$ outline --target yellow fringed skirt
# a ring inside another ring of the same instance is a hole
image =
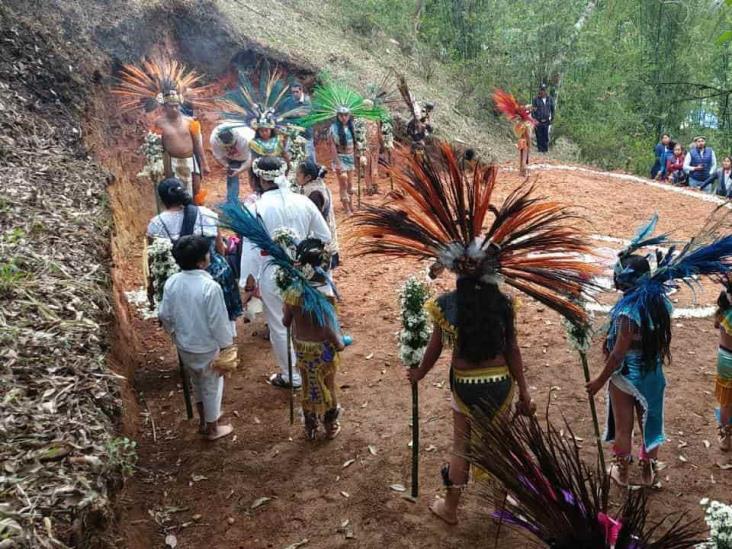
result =
[[[303,411],[320,415],[335,407],[337,403],[334,385],[332,389],[327,386],[326,379],[336,373],[340,360],[339,354],[330,342],[321,342],[301,341],[293,339],[298,368],[302,379],[302,405]]]

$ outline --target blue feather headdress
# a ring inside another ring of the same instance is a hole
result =
[[[664,252],[659,250],[655,252],[656,264],[654,269],[637,272],[630,268],[622,266],[623,261],[635,251],[645,247],[670,242],[667,235],[651,237],[657,221],[656,215],[639,230],[629,246],[619,254],[620,258],[615,268],[616,279],[624,287],[625,293],[610,312],[611,328],[608,339],[609,348],[614,344],[619,316],[627,316],[637,324],[644,333],[657,331],[663,328],[672,310],[671,304],[667,297],[668,291],[682,283],[694,290],[698,287],[698,278],[702,276],[719,276],[732,271],[732,234],[722,234],[723,230],[728,230],[728,219],[732,211],[725,204],[716,208],[698,234],[680,248],[673,244]],[[669,341],[665,341],[659,351],[667,355]]]
[[[256,216],[247,208],[239,203],[229,202],[220,206],[222,213],[222,226],[232,230],[255,245],[262,252],[269,257],[267,267],[274,267],[284,272],[289,285],[286,291],[299,295],[299,304],[303,311],[311,315],[315,323],[319,326],[338,326],[335,307],[324,294],[310,284],[308,279],[296,265],[294,260],[285,249],[273,240],[260,218]]]
[[[227,92],[223,97],[224,111],[220,113],[223,118],[231,123],[232,127],[247,126],[253,129],[264,128],[276,129],[282,132],[289,132],[295,129],[303,130],[294,125],[295,119],[306,114],[307,110],[303,105],[288,109],[287,93],[289,88],[278,69],[271,71],[268,63],[263,65],[259,78],[259,86],[255,86],[247,75],[240,71],[238,87]]]

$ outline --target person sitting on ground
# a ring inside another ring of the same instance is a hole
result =
[[[201,183],[202,175],[210,172],[203,149],[200,122],[181,113],[181,98],[175,90],[169,90],[163,95],[164,115],[155,120],[155,127],[162,135],[164,175],[169,178],[176,177],[184,183],[185,190],[194,197],[198,196],[201,189]]]
[[[226,260],[226,245],[218,225],[218,214],[205,207],[192,204],[191,196],[184,190],[180,181],[175,178],[167,178],[158,185],[158,193],[162,202],[166,209],[151,220],[147,230],[148,242],[152,243],[153,239],[158,238],[168,239],[174,244],[183,236],[196,235],[205,237],[210,244],[210,260],[207,269],[216,282],[222,287],[229,317],[235,331],[235,321],[242,313],[243,308],[237,280],[234,272]],[[151,283],[148,292],[152,291]]]
[[[226,170],[227,201],[239,201],[239,175],[251,167],[251,156],[248,142],[254,137],[254,133],[251,129],[244,126],[232,127],[230,123],[225,122],[217,126],[211,133],[210,142],[214,157]]]
[[[179,239],[173,249],[173,255],[182,271],[173,275],[166,282],[159,314],[160,321],[175,343],[182,365],[188,372],[200,420],[199,432],[212,441],[233,433],[233,427],[229,424],[219,424],[224,384],[222,373],[232,368],[222,369],[222,363],[233,361],[235,367],[236,349],[233,345],[233,331],[227,313],[221,288],[206,271],[210,258],[210,243],[205,237],[189,235]]]
[[[666,167],[664,175],[665,179],[675,186],[684,186],[688,185],[686,172],[684,171],[685,153],[683,147],[680,143],[675,143],[672,156],[667,156],[666,161]]]
[[[716,180],[717,184],[711,187],[716,194],[727,198],[732,197],[732,157],[728,156],[725,156],[722,161],[722,167],[712,173],[702,185],[700,189],[704,190],[712,185]]]
[[[331,257],[331,269],[336,268],[340,264],[339,251],[336,229],[336,220],[331,191],[327,186],[324,179],[328,172],[323,166],[320,166],[313,162],[309,161],[299,164],[296,175],[296,180],[301,189],[302,194],[308,197],[317,207],[330,229],[332,238],[326,249]]]
[[[335,375],[339,364],[339,353],[346,347],[336,326],[326,323],[319,325],[312,314],[304,312],[302,308],[302,295],[285,290],[285,303],[283,321],[285,327],[293,326],[293,343],[297,359],[297,365],[302,381],[302,407],[304,415],[306,436],[310,441],[316,438],[319,418],[322,418],[326,439],[333,439],[339,434],[341,427],[338,421],[339,409],[336,393]],[[306,239],[297,245],[295,260],[310,285],[330,298],[334,295],[326,271],[330,261],[329,255],[325,250],[324,244],[319,239]]]
[[[700,188],[710,175],[716,171],[717,163],[715,153],[711,147],[707,147],[703,136],[699,136],[694,138],[694,145],[686,155],[684,163],[684,171],[688,174],[689,180],[689,186],[695,188]],[[707,192],[711,192],[711,188],[707,187]]]
[[[715,327],[719,329],[719,345],[717,363],[717,371],[715,383],[715,395],[719,408],[718,428],[720,449],[726,452],[732,448],[732,300],[731,296],[732,285],[726,276],[724,289],[720,294],[717,301],[718,307],[715,317]]]
[[[654,150],[655,160],[650,172],[651,179],[656,179],[658,175],[663,169],[665,165],[663,159],[665,152],[669,149],[669,145],[671,140],[669,134],[664,133],[661,138],[660,142],[655,145]]]

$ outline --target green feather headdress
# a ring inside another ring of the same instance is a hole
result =
[[[361,118],[369,120],[382,120],[390,118],[388,112],[384,107],[366,103],[362,96],[344,85],[336,83],[329,83],[315,88],[312,97],[312,108],[310,113],[298,120],[298,124],[304,127],[310,127],[316,124],[334,119],[340,112],[347,112],[354,118]]]

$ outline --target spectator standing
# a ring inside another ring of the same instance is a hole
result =
[[[651,179],[656,179],[659,174],[664,171],[665,165],[665,158],[667,150],[673,151],[673,147],[669,148],[671,140],[669,134],[665,133],[661,136],[660,142],[655,145],[654,149],[655,161],[651,169]]]
[[[303,84],[299,81],[294,81],[290,86],[290,95],[285,104],[283,110],[288,111],[299,108],[302,108],[302,117],[311,111],[312,107],[310,98],[305,92]],[[308,127],[303,131],[302,136],[306,141],[306,150],[307,160],[316,163],[316,152],[314,142],[314,131],[312,127]]]
[[[215,127],[210,136],[210,142],[215,159],[227,170],[226,175],[227,201],[239,201],[239,175],[251,167],[251,156],[249,148],[249,141],[254,138],[254,133],[250,128],[243,126],[236,127],[228,123],[223,123]]]
[[[689,177],[689,186],[696,188],[701,188],[710,175],[715,172],[717,164],[715,153],[711,147],[706,147],[704,136],[697,136],[694,140],[694,145],[686,155],[684,163],[684,171]],[[706,192],[711,192],[711,188],[707,187],[709,190]]]
[[[717,195],[725,197],[730,197],[732,194],[732,157],[728,156],[725,156],[722,161],[722,168],[719,169],[713,172],[700,188],[703,190],[707,188],[711,190],[706,192],[716,192]],[[718,182],[716,186],[712,185],[715,181]]]
[[[538,122],[535,132],[538,152],[548,152],[550,127],[553,120],[555,108],[553,98],[547,95],[547,88],[546,84],[542,84],[537,95],[532,102],[532,115]]]

